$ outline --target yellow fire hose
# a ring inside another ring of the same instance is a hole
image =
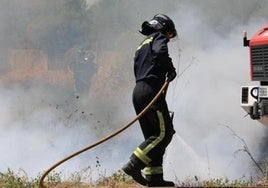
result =
[[[131,121],[126,125],[119,130],[98,141],[74,153],[59,161],[52,166],[44,172],[45,173],[41,176],[39,184],[39,188],[45,188],[44,181],[45,177],[54,169],[63,163],[72,158],[100,144],[112,138],[128,128],[135,122],[143,116],[155,102],[162,94],[165,94],[168,87],[169,83],[167,80],[162,87],[156,95],[148,105]]]

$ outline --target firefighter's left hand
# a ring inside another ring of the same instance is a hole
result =
[[[174,80],[177,75],[176,71],[175,70],[170,72],[167,74],[167,81],[170,82]]]

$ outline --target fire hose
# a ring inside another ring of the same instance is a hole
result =
[[[149,109],[156,101],[162,94],[166,94],[169,83],[167,80],[163,85],[159,91],[149,104],[131,121],[126,125],[117,131],[96,142],[74,153],[59,161],[49,168],[44,172],[40,179],[39,186],[39,188],[46,188],[44,184],[44,180],[47,175],[54,169],[63,163],[72,158],[88,150],[92,149],[92,148],[101,144],[112,138],[122,132],[128,128],[144,115]]]

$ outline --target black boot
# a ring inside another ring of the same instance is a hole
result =
[[[124,165],[122,169],[125,173],[129,175],[138,183],[144,186],[146,186],[148,182],[147,181],[142,175],[141,172],[141,168],[139,168],[132,163],[132,161],[130,161],[125,165]]]
[[[169,181],[165,181],[163,178],[163,174],[157,174],[153,175],[146,175],[146,178],[148,182],[148,187],[175,187],[175,184],[173,182]]]

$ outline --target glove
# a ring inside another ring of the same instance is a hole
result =
[[[168,71],[167,77],[167,81],[170,82],[174,80],[177,75],[176,71],[174,70],[169,72]]]

